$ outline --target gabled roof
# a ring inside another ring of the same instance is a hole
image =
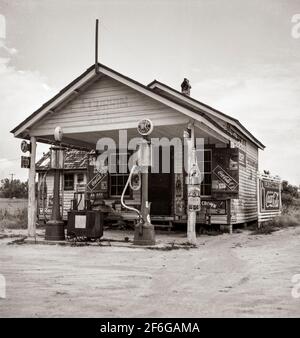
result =
[[[193,101],[201,105],[202,107],[192,106],[189,101],[179,100],[174,95],[170,97],[158,92],[150,86],[146,86],[102,64],[99,64],[99,73],[96,73],[94,64],[83,73],[59,92],[58,94],[48,101],[11,131],[15,137],[24,138],[28,137],[28,129],[47,114],[51,114],[63,104],[71,100],[82,91],[84,87],[92,83],[99,78],[102,74],[113,77],[117,80],[139,91],[144,94],[186,114],[191,118],[205,123],[207,126],[216,130],[228,139],[237,139],[234,135],[214,120],[205,110],[213,111],[226,116],[222,113],[193,99]],[[262,149],[265,147],[247,131],[246,128],[239,127],[244,130],[241,132],[260,148]],[[161,84],[170,90],[185,97],[185,96],[171,88]],[[231,121],[239,125],[238,121],[231,118]],[[156,81],[154,86],[158,85],[158,81]]]
[[[71,149],[67,149],[65,154],[64,163],[64,170],[86,170],[88,166],[88,152]],[[45,171],[49,169],[50,169],[50,151],[46,153],[45,153],[41,159],[36,163],[36,170],[37,172],[41,171]]]
[[[229,123],[234,126],[244,134],[249,139],[254,143],[258,145],[262,149],[266,148],[258,139],[253,136],[251,132],[246,129],[240,122],[240,121],[206,104],[173,88],[155,79],[150,84],[149,82],[148,87],[154,90],[159,89],[159,95],[165,95],[164,93],[169,94],[165,96],[172,95],[175,100],[184,102],[185,104],[189,104],[194,107],[201,109],[203,109],[209,113],[218,117],[225,122]]]

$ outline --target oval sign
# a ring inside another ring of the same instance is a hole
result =
[[[61,127],[59,126],[57,126],[54,131],[54,136],[55,140],[60,142],[62,140],[63,136],[63,132]]]
[[[151,120],[149,119],[142,119],[144,120],[140,120],[138,123],[137,129],[140,135],[145,136],[150,135],[153,130],[153,124]]]
[[[24,139],[21,143],[21,150],[24,154],[25,153],[29,150],[29,145]]]

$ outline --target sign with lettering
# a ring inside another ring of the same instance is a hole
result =
[[[200,192],[200,186],[189,186],[188,189],[188,210],[191,211],[200,211],[201,207]]]
[[[242,167],[246,167],[246,152],[240,149],[239,152],[239,165],[244,166]]]
[[[222,167],[218,165],[213,171],[213,173],[224,183],[222,186],[226,189],[224,190],[228,189],[232,191],[236,191],[238,187],[238,184],[233,177],[231,177],[229,173],[225,171]],[[223,185],[225,184],[225,186]]]
[[[239,176],[240,154],[240,149],[236,148],[219,148],[213,150],[212,157],[212,196],[219,199],[238,198],[239,186]]]
[[[100,183],[107,175],[107,171],[99,171],[87,184],[87,190],[90,192],[94,191],[96,188]]]
[[[261,179],[260,182],[260,188],[261,208],[261,212],[264,212],[280,210],[280,184],[279,182],[275,182],[267,179]]]
[[[201,206],[203,211],[209,211],[210,214],[215,215],[225,215],[226,213],[226,201],[224,200],[202,200],[201,202]]]
[[[21,157],[21,168],[30,168],[30,157],[22,156]]]

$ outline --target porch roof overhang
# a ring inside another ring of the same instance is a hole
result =
[[[52,114],[72,100],[94,82],[101,78],[104,75],[108,76],[157,101],[182,113],[185,118],[177,121],[173,121],[172,125],[182,125],[184,120],[186,122],[194,122],[196,127],[202,130],[209,135],[225,142],[235,141],[239,140],[204,112],[187,104],[173,100],[162,95],[150,88],[99,63],[99,72],[96,72],[94,65],[90,67],[82,74],[68,85],[11,131],[15,137],[27,139],[31,136],[35,136],[39,142],[48,143],[54,143],[53,135],[43,135],[35,134],[31,129],[34,124],[41,120],[47,115]],[[95,147],[94,140],[90,139],[92,135],[99,135],[105,132],[105,136],[110,132],[114,133],[118,129],[136,129],[136,123],[130,122],[121,126],[115,125],[107,126],[94,130],[92,126],[78,133],[75,127],[66,134],[63,139],[63,144],[69,147],[73,147],[79,149],[91,149]],[[169,121],[165,124],[170,126]],[[160,128],[164,128],[163,124]]]

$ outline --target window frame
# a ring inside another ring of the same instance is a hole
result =
[[[110,158],[112,156],[116,156],[117,154],[116,165],[117,173],[109,173],[109,188],[108,190],[109,198],[113,199],[117,198],[121,198],[122,192],[120,195],[116,194],[112,194],[112,186],[121,187],[121,185],[112,185],[112,177],[117,177],[126,176],[125,183],[126,184],[128,178],[130,173],[129,174],[128,165],[128,159],[127,162],[127,173],[120,173],[118,172],[119,168],[118,163],[118,159],[120,155],[127,154],[127,160],[132,154],[129,152],[120,152],[117,150],[116,152],[112,152],[109,154]],[[132,199],[133,194],[131,189],[130,189],[128,185],[129,193],[130,194],[125,194],[124,197],[126,197],[128,199]],[[123,191],[125,184],[122,189],[122,191]]]
[[[205,157],[203,157],[203,161],[200,161],[204,163],[203,169],[205,170],[205,162],[210,163],[210,171],[207,171],[201,172],[201,169],[200,171],[204,176],[203,175],[203,180],[201,183],[200,187],[201,195],[199,196],[206,198],[210,198],[212,195],[212,150],[211,148],[208,148],[204,149],[197,149],[196,152],[209,152],[210,154],[210,160],[208,161],[205,160]],[[206,184],[204,183],[205,175],[210,175],[211,180],[210,184]],[[202,191],[205,191],[205,187],[210,187],[210,194],[208,195],[202,194]],[[203,155],[205,155],[204,153]]]
[[[73,191],[75,188],[75,174],[73,173],[64,173],[64,191]],[[67,186],[66,183],[66,177],[68,174],[69,176],[71,175],[73,176],[73,180],[72,178],[73,182],[72,187]]]

